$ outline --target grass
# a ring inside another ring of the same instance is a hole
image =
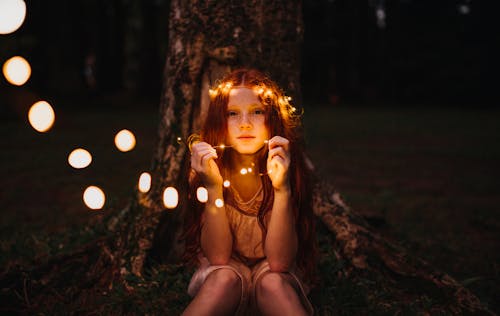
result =
[[[353,209],[362,214],[385,235],[399,241],[417,255],[460,280],[496,312],[500,311],[496,297],[498,292],[500,255],[498,251],[500,224],[500,169],[496,166],[500,158],[500,139],[497,132],[499,113],[492,110],[460,110],[433,108],[364,108],[344,106],[307,108],[304,116],[308,152],[319,174],[333,182]],[[76,228],[88,225],[97,227],[104,212],[124,207],[141,172],[148,169],[156,141],[157,109],[150,105],[138,105],[134,108],[105,104],[100,107],[76,108],[64,103],[56,105],[57,123],[48,134],[38,134],[29,127],[24,119],[3,121],[0,128],[3,137],[0,141],[1,152],[0,208],[1,212],[0,237],[2,271],[15,264],[27,264],[34,258],[60,252],[86,240],[91,232],[75,234]],[[385,309],[374,305],[385,293],[366,293],[368,279],[354,283],[335,276],[342,265],[326,247],[320,269],[326,280],[326,287],[311,294],[319,315],[341,314],[345,315],[374,313]],[[159,266],[149,274],[156,285],[132,298],[117,291],[103,296],[106,308],[113,312],[119,305],[123,313],[148,312],[140,303],[141,299],[154,300],[156,308],[170,308],[173,315],[182,308],[188,300],[185,290],[191,272],[180,267]],[[107,194],[105,211],[89,211],[83,204],[81,196],[87,185],[100,185]],[[85,170],[73,170],[66,162],[68,152],[77,147],[84,147],[93,154],[93,163]],[[134,132],[138,140],[136,148],[128,153],[118,152],[113,144],[114,134],[124,127]],[[404,306],[410,312],[432,305],[432,299],[423,297],[418,306]],[[325,246],[331,237],[324,231],[318,235]]]

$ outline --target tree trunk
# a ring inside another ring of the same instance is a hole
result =
[[[29,273],[21,269],[22,276],[11,274],[1,276],[0,282],[26,293],[26,279],[37,279],[38,288],[59,282],[72,274],[80,276],[73,281],[90,296],[96,284],[105,290],[121,283],[130,290],[134,289],[126,280],[130,277],[141,277],[148,257],[152,255],[176,261],[182,249],[178,236],[182,225],[186,182],[183,171],[189,161],[186,157],[188,147],[178,141],[199,130],[208,106],[208,88],[215,84],[215,80],[231,69],[241,66],[258,68],[268,73],[296,100],[300,100],[299,82],[300,52],[303,30],[300,1],[283,0],[264,1],[260,0],[246,1],[171,0],[169,49],[164,70],[164,83],[159,115],[158,141],[151,168],[152,186],[148,193],[137,193],[127,207],[105,221],[107,235],[70,254],[54,257]],[[404,297],[411,283],[424,284],[423,289],[437,289],[443,296],[443,310],[458,313],[465,312],[487,312],[476,297],[450,277],[433,269],[421,260],[413,259],[402,249],[377,235],[364,220],[347,208],[329,185],[318,181],[315,191],[315,213],[335,235],[335,243],[331,246],[348,264],[344,269],[345,275],[368,273],[382,276],[388,288],[394,288],[394,297]],[[179,206],[173,210],[166,210],[162,202],[163,190],[169,186],[177,187],[180,197]],[[168,249],[166,254],[157,249]],[[39,294],[40,302],[45,294]]]
[[[221,76],[232,68],[243,66],[263,69],[279,82],[289,94],[298,97],[300,49],[302,39],[301,8],[299,2],[282,0],[237,2],[233,1],[194,1],[171,1],[169,36],[169,49],[165,66],[163,91],[160,108],[159,138],[152,165],[152,189],[146,194],[138,194],[137,201],[118,216],[110,220],[108,228],[121,235],[112,258],[121,258],[119,266],[120,274],[132,273],[140,276],[148,254],[154,245],[155,236],[160,236],[158,244],[170,252],[165,256],[171,259],[178,258],[182,246],[176,243],[183,216],[183,198],[186,194],[186,181],[183,173],[187,147],[177,140],[185,140],[190,134],[199,130],[208,106],[208,90]],[[165,210],[162,201],[163,189],[172,185],[179,191],[180,203],[176,210]]]

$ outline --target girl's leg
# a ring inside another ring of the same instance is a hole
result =
[[[241,297],[241,290],[242,284],[240,278],[233,270],[221,268],[214,271],[209,274],[199,291],[183,313],[182,315],[233,315],[239,304]]]
[[[307,315],[307,314],[294,287],[290,283],[291,281],[286,274],[271,272],[266,272],[263,276],[258,279],[255,287],[257,304],[259,309],[263,315]]]

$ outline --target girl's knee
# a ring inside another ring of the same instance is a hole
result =
[[[233,270],[229,269],[219,269],[212,272],[208,277],[212,286],[216,289],[222,292],[237,291],[241,288],[241,280],[239,276]]]
[[[257,291],[265,295],[270,295],[277,294],[283,291],[286,285],[286,281],[281,273],[273,272],[267,272],[258,280],[257,285]]]

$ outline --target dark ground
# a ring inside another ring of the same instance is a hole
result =
[[[494,311],[499,312],[500,256],[498,249],[500,238],[500,168],[496,165],[500,159],[500,137],[497,132],[500,112],[491,110],[457,110],[436,107],[408,108],[376,108],[343,106],[306,108],[305,116],[306,136],[310,155],[320,175],[332,181],[352,208],[365,216],[376,228],[463,283],[476,294]],[[157,123],[157,110],[154,102],[125,107],[115,100],[103,100],[102,106],[76,107],[66,100],[54,105],[57,117],[55,127],[47,134],[36,133],[24,119],[2,119],[1,134],[0,224],[2,272],[17,263],[22,264],[34,258],[67,247],[63,239],[55,245],[53,236],[60,236],[79,227],[98,223],[103,213],[125,205],[141,172],[148,169],[155,144]],[[89,185],[99,185],[107,194],[106,208],[102,211],[90,211],[82,203],[82,192]],[[84,147],[93,154],[93,163],[84,170],[74,170],[67,163],[67,154],[76,147]],[[113,145],[114,134],[123,127],[133,131],[137,139],[137,147],[130,153],[121,153]]]

